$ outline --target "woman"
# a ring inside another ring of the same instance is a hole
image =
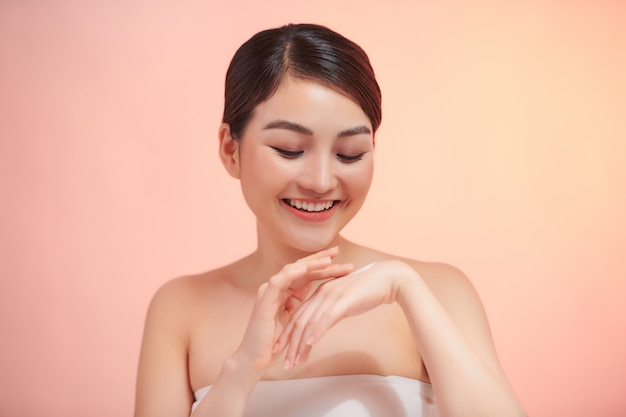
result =
[[[256,34],[235,53],[226,77],[224,118],[219,131],[219,154],[228,173],[240,181],[244,197],[257,219],[258,247],[252,254],[217,270],[173,280],[159,290],[152,301],[147,318],[139,366],[135,416],[145,416],[377,416],[516,416],[524,414],[502,371],[496,355],[484,311],[474,289],[462,273],[449,265],[405,259],[352,243],[339,234],[362,206],[372,180],[374,135],[381,122],[381,94],[367,56],[359,46],[327,28],[314,25],[289,25]]]

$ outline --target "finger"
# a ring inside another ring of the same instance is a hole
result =
[[[329,302],[321,297],[317,297],[317,292],[311,297],[305,301],[292,317],[283,332],[279,337],[280,348],[287,347],[284,368],[288,369],[302,362],[304,347],[303,335],[307,334],[307,329],[311,324],[313,319],[322,308],[322,304]]]
[[[293,283],[302,281],[306,282],[312,279],[304,279],[309,272],[310,271],[316,271],[317,269],[327,267],[331,261],[329,257],[308,261],[308,263],[290,264],[283,267],[280,272],[273,276],[268,280],[267,285],[263,292],[263,296],[267,295],[274,300],[282,298],[281,302],[284,302],[291,294],[285,295],[285,290],[291,290],[292,285]]]
[[[282,351],[287,345],[291,331],[292,333],[297,318],[299,318],[305,310],[301,308],[306,301],[306,297],[313,282],[309,282],[298,290],[292,291],[291,295],[286,300],[284,304],[284,310],[289,313],[289,318],[285,322],[282,330],[276,341],[274,348],[274,352]]]
[[[291,316],[302,304],[302,300],[292,295],[286,300],[285,305],[285,311]]]
[[[304,313],[300,316],[288,338],[288,344],[289,348],[285,357],[289,360],[291,366],[295,366],[299,365],[307,360],[314,343],[311,342],[310,337],[316,322],[321,312],[325,310],[325,305],[330,304],[327,299],[317,303],[311,303],[308,307],[310,313]]]
[[[267,282],[260,285],[257,291],[257,295],[256,302],[254,307],[255,315],[260,313],[264,318],[268,318],[267,315],[271,315],[275,314],[274,309],[277,303],[277,293],[270,287],[269,282]]]
[[[306,322],[306,317],[301,313],[297,319],[289,322],[289,328],[282,334],[285,336],[279,339],[279,347],[282,349],[287,349],[285,355],[284,364],[283,368],[287,370],[296,365],[296,360],[301,360],[297,355],[299,348],[300,339],[303,331],[303,327]]]
[[[293,333],[288,346],[293,347],[295,352],[294,365],[297,365],[303,362],[308,358],[311,348],[337,320],[324,320],[325,317],[329,317],[329,311],[335,304],[333,300],[324,299],[310,315],[306,323],[302,328],[301,334],[297,335]],[[328,324],[322,326],[322,321]]]
[[[295,358],[294,366],[297,366],[307,361],[313,346],[312,344],[302,344]]]
[[[283,328],[279,330],[282,335],[285,328],[288,324],[294,312],[296,312],[301,305],[302,305],[302,301],[296,297],[292,296],[287,298],[284,304],[284,310],[281,312],[283,313],[280,317],[280,322]],[[277,337],[273,349],[273,353],[277,353],[283,350],[285,348]]]
[[[334,246],[334,247],[329,248],[315,253],[299,259],[295,263],[302,262],[308,262],[308,261],[317,259],[329,256],[329,257],[333,258],[337,255],[339,250],[338,246]]]
[[[288,286],[294,290],[294,295],[303,300],[308,294],[311,284],[316,281],[321,281],[345,276],[355,269],[352,263],[346,264],[330,264],[325,267],[320,267],[317,264],[315,268],[308,268],[306,274],[302,274],[301,276],[292,278],[291,282]]]
[[[325,300],[325,302],[319,305],[315,312],[310,316],[309,320],[302,333],[299,343],[297,356],[302,356],[302,353],[320,340],[323,335],[331,328],[341,320],[347,316],[340,300]]]
[[[301,278],[305,273],[315,273],[315,271],[329,267],[332,263],[332,259],[337,255],[339,247],[335,246],[300,259],[294,263],[284,266],[279,273],[275,275],[268,280],[269,285],[274,293],[290,286],[289,284]],[[332,270],[318,276],[312,275],[308,276],[310,280],[328,278],[332,276],[327,274],[332,273],[337,274],[351,268],[339,267],[339,269],[335,266]]]
[[[287,321],[280,334],[276,340],[273,350],[274,352],[278,352],[283,350],[287,347],[287,343],[289,339],[289,335],[293,329],[294,323],[294,314],[297,315],[302,314],[297,312],[299,312],[303,304],[299,299],[293,299],[296,297],[290,297],[288,310],[291,314],[290,318]]]
[[[259,308],[264,313],[263,317],[269,319],[276,316],[280,313],[286,312],[288,317],[297,310],[305,299],[314,280],[331,278],[337,275],[344,275],[353,269],[353,265],[349,264],[341,265],[332,265],[330,256],[320,258],[310,259],[305,263],[286,265],[282,270],[259,288]],[[275,342],[274,352],[281,351],[285,346]],[[294,290],[290,287],[300,287]],[[283,318],[282,322],[289,322]]]
[[[329,255],[321,258],[311,259],[304,261],[300,261],[286,265],[275,275],[271,277],[269,281],[270,285],[280,290],[285,289],[290,287],[292,283],[302,278],[308,273],[329,267],[332,263],[332,259]]]
[[[319,299],[312,296],[305,300],[306,293],[298,294],[299,290],[293,292],[290,298],[292,299],[289,303],[289,307],[292,314],[289,320],[281,333],[277,339],[275,350],[282,350],[287,346],[289,342],[294,340],[293,334],[295,326],[299,325],[307,319],[303,316],[304,314],[311,315],[315,308],[312,304],[312,302],[319,303]],[[306,286],[310,288],[310,283]]]
[[[284,306],[286,301],[291,295],[293,291],[289,289],[288,285],[292,280],[296,280],[307,273],[307,267],[304,263],[299,265],[291,264],[286,266],[277,274],[273,276],[265,283],[260,286],[257,292],[257,300],[255,305],[255,309],[259,313],[266,319],[274,318],[279,311],[284,310]]]
[[[307,360],[312,346],[320,340],[326,332],[344,318],[349,316],[347,307],[351,302],[346,298],[347,294],[339,292],[332,288],[333,281],[320,287],[294,315],[286,328],[283,336],[288,339],[285,343],[288,347],[286,358],[289,366],[295,366]]]

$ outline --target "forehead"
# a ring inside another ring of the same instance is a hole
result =
[[[301,79],[290,77],[285,77],[273,95],[267,100],[259,104],[255,109],[251,124],[262,123],[267,123],[277,119],[292,121],[312,128],[319,127],[332,128],[340,130],[358,125],[367,125],[371,130],[371,123],[359,104],[343,93],[322,83],[306,79]]]

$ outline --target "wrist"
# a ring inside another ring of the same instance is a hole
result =
[[[417,272],[410,266],[404,262],[394,261],[395,270],[393,283],[395,290],[395,300],[404,310],[419,291],[419,285],[421,281],[421,278]]]
[[[224,361],[221,371],[217,379],[192,415],[242,416],[244,414],[248,400],[256,383],[260,377],[260,373],[252,372],[251,368],[245,365],[245,361],[241,360],[243,355],[235,353]]]
[[[236,385],[250,392],[262,376],[262,371],[255,369],[247,359],[238,351],[224,361],[219,378],[220,382],[223,382],[229,385],[231,384]]]

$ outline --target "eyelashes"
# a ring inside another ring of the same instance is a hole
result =
[[[291,151],[272,146],[269,146],[280,155],[288,159],[294,159],[303,154],[305,152],[301,150],[299,151]]]
[[[270,146],[276,153],[283,157],[287,159],[295,159],[302,155],[305,152],[301,150],[297,151],[292,151],[272,146]],[[355,162],[361,160],[365,154],[365,152],[353,155],[339,154],[336,155],[338,159],[344,162],[349,163]]]
[[[361,153],[359,154],[353,155],[349,155],[337,154],[338,159],[342,160],[346,162],[355,162],[361,160],[365,154],[366,153]]]

